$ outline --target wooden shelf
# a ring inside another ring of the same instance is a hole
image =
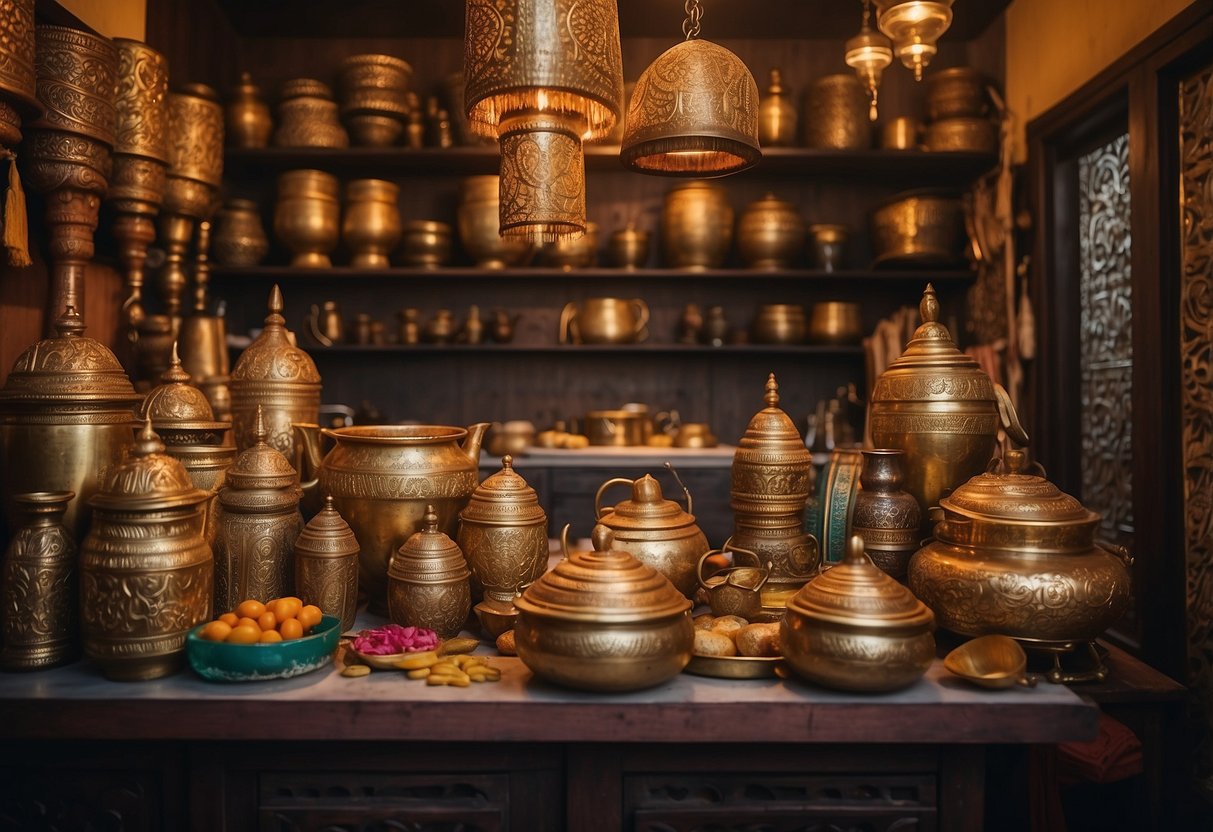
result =
[[[446,267],[438,269],[408,268],[367,269],[342,266],[325,269],[302,268],[287,266],[259,266],[247,268],[216,267],[212,272],[212,279],[219,282],[258,280],[319,281],[346,280],[396,280],[421,281],[480,280],[539,281],[606,278],[617,280],[720,282],[729,281],[766,281],[855,282],[964,283],[973,280],[974,272],[962,269],[884,269],[826,271],[806,269],[778,270],[718,269],[702,271],[651,268],[631,270],[615,268],[588,268],[568,271],[556,268],[533,267],[492,270],[475,267]]]
[[[606,344],[584,345],[491,343],[475,345],[462,344],[372,345],[340,344],[328,347],[307,343],[302,345],[315,360],[328,356],[344,358],[393,355],[442,355],[491,354],[584,356],[591,355],[642,355],[646,356],[675,355],[682,357],[706,357],[724,355],[796,355],[829,357],[862,358],[864,354],[862,345],[766,344],[729,344],[718,347],[672,343]],[[229,347],[236,352],[245,349],[243,345]]]

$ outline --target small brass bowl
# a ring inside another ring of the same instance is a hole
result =
[[[782,657],[715,656],[692,654],[690,661],[683,670],[687,673],[696,675],[730,679],[743,679],[774,678],[778,667],[783,663]]]
[[[1026,654],[1018,642],[1007,636],[994,634],[973,639],[952,650],[944,660],[945,669],[978,686],[993,689],[1004,689],[1016,686],[1035,687],[1036,679],[1025,672],[1027,660]]]

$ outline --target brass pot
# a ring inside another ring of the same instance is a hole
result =
[[[837,565],[815,578],[789,600],[780,628],[780,645],[786,661],[795,673],[822,686],[850,691],[881,692],[905,688],[920,679],[935,658],[934,617],[930,609],[898,583],[875,566],[865,553],[861,537],[851,536],[845,558]]]
[[[998,151],[998,133],[996,124],[990,119],[985,117],[951,117],[930,123],[925,130],[924,147],[930,151],[955,152],[968,152],[992,154]]]
[[[363,54],[346,57],[340,65],[338,83],[341,99],[341,113],[357,146],[387,147],[393,145],[403,133],[409,110],[407,96],[412,69],[407,62],[389,55]]]
[[[962,260],[964,237],[963,217],[960,199],[952,195],[931,191],[918,191],[903,194],[877,209],[872,216],[872,231],[876,265],[954,265]]]
[[[565,552],[567,557],[529,587],[516,602],[519,612],[515,633],[518,656],[535,675],[563,686],[599,692],[631,691],[655,686],[676,676],[690,660],[694,629],[689,614],[691,602],[681,595],[665,577],[625,552],[611,548],[611,532],[603,526],[596,526],[593,533],[594,552]]]
[[[390,266],[389,255],[400,241],[402,228],[397,199],[400,188],[388,180],[360,179],[348,182],[346,194],[346,207],[343,223],[343,240],[352,253],[351,266],[363,268],[386,268]]]
[[[225,133],[228,145],[237,148],[263,148],[268,146],[273,126],[269,108],[262,97],[259,87],[254,84],[250,73],[242,71],[240,82],[232,91],[225,106]]]
[[[490,423],[478,423],[466,429],[446,426],[361,426],[321,430],[316,424],[295,423],[296,434],[303,451],[301,460],[304,489],[332,495],[335,507],[352,528],[361,547],[359,583],[368,596],[371,609],[379,614],[386,612],[386,576],[389,559],[398,546],[420,528],[428,504],[438,512],[439,528],[450,536],[456,533],[457,519],[477,485],[480,447]],[[321,436],[334,440],[334,446],[322,457]]]
[[[985,78],[972,67],[961,66],[932,71],[926,78],[926,103],[928,118],[932,121],[962,117],[983,117],[988,110]]]
[[[922,521],[921,511],[916,499],[903,488],[905,480],[904,452],[893,449],[870,449],[862,451],[863,461],[860,477],[861,488],[853,495],[852,530],[865,540],[865,551],[877,566],[898,580],[904,580],[910,559],[919,546]]]
[[[432,505],[427,505],[421,530],[411,535],[390,558],[387,570],[387,600],[390,619],[396,624],[432,629],[443,639],[453,638],[460,633],[471,609],[470,572],[466,561],[458,545],[446,534],[438,530],[438,518]]]
[[[607,246],[608,258],[613,266],[631,270],[643,267],[648,261],[650,242],[650,236],[648,231],[638,228],[632,223],[628,223],[624,228],[616,230],[610,235]]]
[[[613,410],[587,411],[582,428],[591,445],[598,446],[632,447],[645,445],[651,433],[651,422],[647,413],[629,410],[615,409]]]
[[[500,231],[499,177],[495,175],[467,177],[460,184],[460,201],[457,211],[457,226],[462,245],[479,267],[487,269],[498,269],[526,264],[532,253],[532,245],[523,237],[502,237]]]
[[[912,150],[919,148],[919,139],[922,129],[920,122],[915,118],[907,116],[899,116],[883,124],[881,131],[880,145],[882,149],[903,150]]]
[[[799,344],[804,342],[807,331],[807,324],[803,307],[798,304],[763,304],[758,307],[750,328],[751,337],[755,343],[766,344]]]
[[[793,146],[796,142],[798,115],[791,93],[784,85],[780,69],[772,68],[769,73],[769,85],[759,104],[758,121],[758,134],[761,147]]]
[[[268,253],[269,243],[262,225],[259,207],[254,201],[242,199],[230,199],[217,215],[212,247],[216,261],[221,265],[232,268],[245,268],[259,265]]]
[[[820,77],[811,83],[804,94],[801,123],[803,144],[809,148],[861,149],[871,147],[871,124],[869,118],[869,102],[863,86],[852,73],[840,73]]]
[[[752,203],[743,211],[738,222],[738,247],[740,255],[748,268],[757,269],[784,269],[792,267],[799,257],[805,238],[805,225],[799,213],[791,203],[776,198],[768,192],[763,198]]]
[[[278,192],[273,221],[274,232],[278,240],[293,253],[291,267],[328,268],[332,265],[329,255],[337,246],[339,233],[338,183],[336,177],[323,171],[303,169],[280,174],[278,181]]]
[[[686,597],[693,598],[698,585],[697,564],[709,547],[706,537],[695,521],[691,496],[686,492],[688,506],[685,512],[675,501],[664,499],[660,484],[650,474],[635,480],[620,477],[609,479],[600,486],[595,497],[596,521],[613,532],[613,547],[631,553],[637,560],[661,573]],[[625,484],[631,487],[631,499],[622,501],[611,508],[603,508],[602,497],[607,489],[616,484]]]
[[[1093,641],[1127,611],[1130,597],[1129,559],[1124,550],[1095,540],[1101,517],[1048,481],[1040,465],[1028,466],[1025,452],[1011,449],[1003,460],[992,460],[985,473],[977,474],[939,501],[944,513],[932,539],[912,557],[909,572],[910,588],[934,611],[942,628],[972,637],[996,632],[1024,641],[1058,644]]]
[[[858,302],[826,301],[813,304],[807,326],[808,339],[810,343],[821,344],[858,344],[863,336],[863,331],[860,306]]]
[[[542,257],[548,265],[568,271],[577,268],[591,268],[597,263],[598,225],[593,222],[587,222],[585,231],[578,239],[559,239],[545,246]]]
[[[811,267],[828,272],[833,272],[844,268],[844,255],[848,234],[847,226],[838,224],[813,224],[808,227],[808,241]]]
[[[273,137],[273,145],[281,147],[319,147],[344,148],[349,146],[348,136],[338,119],[338,108],[328,85],[316,80],[303,78],[290,80],[283,84],[278,111],[278,126]]]
[[[429,220],[404,221],[402,228],[402,261],[405,266],[433,269],[441,267],[449,262],[452,250],[452,230],[450,224]]]
[[[340,618],[342,632],[349,632],[354,626],[358,598],[357,585],[359,545],[350,527],[333,507],[331,497],[326,497],[324,507],[308,523],[293,544],[294,558],[295,592],[304,604],[315,604],[325,613]]]
[[[722,267],[732,241],[734,214],[725,188],[700,180],[693,180],[676,186],[665,194],[661,219],[661,240],[666,264],[671,267],[692,270],[703,270]]]
[[[647,305],[642,299],[588,298],[579,305],[573,301],[568,302],[562,310],[559,323],[558,336],[559,343],[588,344],[613,344],[642,342],[648,338],[647,325],[651,314]]]

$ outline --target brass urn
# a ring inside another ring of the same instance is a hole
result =
[[[470,572],[466,561],[458,545],[446,534],[439,530],[437,515],[432,505],[426,507],[422,530],[410,536],[391,558],[387,574],[388,581],[387,598],[390,619],[397,624],[432,629],[443,639],[455,637],[461,631],[471,609]]]
[[[771,270],[792,268],[796,263],[804,245],[806,231],[804,222],[795,206],[789,202],[777,198],[771,193],[766,193],[762,198],[751,203],[744,209],[737,223],[737,237],[739,253],[748,268]]]
[[[516,602],[519,612],[515,633],[518,656],[535,675],[563,686],[601,692],[631,691],[655,686],[678,675],[690,660],[693,635],[689,601],[662,574],[638,561],[629,553],[613,548],[610,529],[598,524],[592,534],[593,552],[572,552],[527,589]]]
[[[1005,390],[991,380],[975,359],[959,350],[946,327],[938,322],[940,308],[934,288],[928,283],[919,307],[922,322],[904,351],[877,379],[870,401],[870,432],[874,446],[905,451],[906,489],[918,500],[924,517],[947,491],[983,471],[992,454],[999,427],[1005,427],[1012,439],[1023,446],[1028,440]]]
[[[140,399],[114,354],[100,342],[84,336],[85,327],[74,307],[69,307],[55,323],[56,336],[39,341],[25,350],[13,365],[0,397],[0,467],[5,515],[10,529],[19,525],[12,495],[38,491],[74,491],[78,498],[68,507],[64,522],[78,541],[88,529],[88,502],[98,488],[104,468],[120,460],[123,449],[131,444],[136,405]]]
[[[295,593],[304,603],[317,605],[326,615],[340,617],[342,632],[348,631],[353,627],[357,604],[359,545],[350,526],[335,509],[330,495],[325,498],[324,507],[307,524],[294,543]]]
[[[182,464],[164,452],[165,448],[147,420],[133,447],[122,461],[108,468],[98,491],[89,501],[94,510],[90,529],[80,548],[80,622],[85,655],[99,663],[104,674],[112,680],[129,681],[155,679],[177,671],[184,665],[185,640],[190,629],[211,618],[214,571],[212,552],[203,537],[205,491],[195,488]]]
[[[262,410],[269,443],[294,463],[298,452],[291,424],[318,422],[321,391],[321,379],[314,363],[307,353],[293,344],[282,314],[284,306],[282,293],[276,284],[271,291],[268,304],[269,312],[260,335],[242,352],[231,374],[231,407],[236,446],[242,451],[256,442],[253,431],[259,405]]]
[[[293,546],[305,524],[299,506],[302,493],[296,472],[284,455],[267,443],[268,432],[258,408],[253,435],[256,444],[240,453],[226,472],[224,485],[219,492],[219,506],[215,553],[215,603],[217,609],[232,610],[245,599],[255,599],[263,602],[292,594],[295,586]]]
[[[666,265],[675,268],[697,271],[721,267],[730,248],[733,233],[734,213],[728,198],[728,193],[723,187],[701,180],[692,180],[676,186],[666,193],[661,216],[661,243]]]
[[[791,146],[796,145],[798,114],[790,92],[783,84],[782,74],[780,68],[771,68],[769,72],[769,84],[759,103],[758,127],[759,139],[763,147]]]
[[[1090,644],[1127,611],[1130,597],[1130,559],[1124,550],[1095,539],[1101,517],[1049,481],[1039,464],[1029,465],[1023,450],[1008,450],[1004,460],[992,459],[985,473],[976,475],[939,501],[944,516],[935,526],[935,536],[910,559],[909,586],[936,614],[941,627],[968,636],[998,633],[1059,653]],[[1093,650],[1093,670],[1084,676],[1068,676],[1056,660],[1050,678],[1055,682],[1105,677],[1106,671]]]
[[[613,546],[632,555],[643,564],[661,573],[686,597],[693,598],[698,588],[697,563],[710,547],[692,512],[693,504],[690,493],[686,490],[687,506],[686,512],[676,501],[664,498],[660,483],[649,474],[635,480],[620,477],[609,479],[600,486],[595,497],[596,521],[613,532]],[[602,506],[603,493],[616,484],[630,485],[631,496],[612,507]]]
[[[893,578],[881,571],[864,552],[863,539],[856,535],[850,538],[843,561],[816,577],[788,601],[780,629],[780,643],[784,657],[795,673],[822,686],[852,691],[879,692],[901,689],[917,681],[929,668],[935,656],[934,619],[931,610]]]
[[[515,597],[544,573],[548,559],[548,518],[540,506],[536,492],[513,467],[513,457],[507,453],[502,459],[502,469],[486,478],[473,492],[466,507],[461,511],[457,540],[471,570],[473,595],[483,597],[474,609],[483,629],[494,637],[512,626],[517,611],[514,605]]]

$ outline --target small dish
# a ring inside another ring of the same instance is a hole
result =
[[[731,679],[750,679],[775,677],[777,669],[784,659],[780,656],[775,657],[713,656],[693,654],[683,671],[697,675]]]
[[[238,644],[211,641],[201,638],[199,634],[205,624],[192,629],[186,638],[186,652],[189,663],[197,674],[208,680],[229,682],[256,681],[293,677],[319,669],[331,661],[341,635],[340,618],[325,614],[309,635],[293,640],[272,643]]]
[[[986,635],[966,642],[948,653],[944,660],[945,668],[954,674],[976,685],[991,689],[1003,689],[1016,686],[1035,687],[1037,678],[1025,673],[1027,658],[1024,650],[1014,639],[1003,635]]]

